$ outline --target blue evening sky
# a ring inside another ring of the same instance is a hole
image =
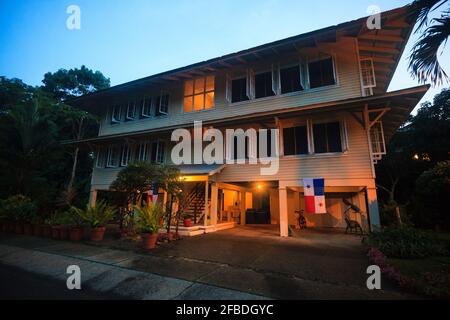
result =
[[[280,39],[359,18],[367,15],[367,8],[371,5],[377,5],[384,11],[407,4],[409,0],[318,0],[314,1],[264,0],[179,0],[164,1],[146,0],[21,0],[0,0],[0,75],[19,78],[30,85],[39,85],[45,72],[79,67],[83,64],[95,70],[99,70],[111,79],[111,84],[115,85],[178,67],[201,61]],[[407,72],[407,54],[417,35],[413,35],[392,82],[390,91],[418,85]],[[81,8],[81,30],[71,30],[66,29],[67,7],[74,4]],[[450,72],[450,47],[440,59],[446,70]],[[431,89],[425,98],[429,101],[443,87]]]

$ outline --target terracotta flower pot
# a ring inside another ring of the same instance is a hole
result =
[[[8,222],[6,227],[6,231],[9,233],[13,233],[15,230],[15,225],[13,223],[9,222]]]
[[[42,236],[45,237],[50,238],[52,235],[52,230],[51,226],[47,225],[43,225],[42,228]]]
[[[153,234],[145,233],[141,235],[143,243],[143,248],[146,250],[156,249],[156,245],[158,238],[158,233]]]
[[[59,231],[60,227],[58,226],[52,226],[51,229],[51,237],[56,240],[60,239],[60,229]]]
[[[176,235],[175,232],[169,232],[167,236],[169,241],[172,241],[176,239]]]
[[[191,227],[192,225],[192,223],[190,219],[184,219],[183,224],[184,222],[184,227]]]
[[[30,224],[26,224],[23,226],[24,234],[27,235],[32,235],[33,233],[32,225]]]
[[[69,233],[69,237],[70,241],[81,241],[83,238],[83,228],[79,227],[71,227]]]
[[[17,234],[23,234],[24,230],[23,229],[23,225],[20,223],[16,223],[15,226],[15,231],[13,231]]]
[[[93,228],[91,231],[91,241],[102,241],[104,238],[104,236],[106,229],[105,227],[96,227],[98,228]]]
[[[61,240],[68,240],[69,238],[69,228],[66,226],[60,226],[59,231],[59,236]]]
[[[41,225],[37,224],[35,224],[35,226],[34,224],[32,228],[33,230],[33,235],[36,236],[41,236],[42,234],[42,229]]]

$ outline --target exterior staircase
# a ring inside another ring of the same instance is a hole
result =
[[[184,215],[189,217],[193,224],[199,224],[204,222],[205,200],[205,188],[204,183],[197,183],[191,190],[185,200],[184,207]],[[209,205],[209,200],[208,203]]]

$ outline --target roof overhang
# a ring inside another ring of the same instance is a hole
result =
[[[377,84],[374,93],[379,94],[386,92],[415,23],[416,18],[412,13],[410,5],[381,13],[381,30],[371,30],[367,28],[367,17],[295,36],[234,53],[154,75],[115,86],[79,97],[67,100],[66,103],[88,111],[94,114],[99,114],[105,105],[105,100],[111,99],[134,90],[142,90],[154,85],[162,86],[207,74],[215,73],[230,68],[254,63],[282,55],[299,53],[302,49],[315,47],[319,44],[335,42],[341,37],[353,37],[358,39],[360,57],[372,58],[374,62]]]
[[[283,109],[237,116],[207,121],[203,121],[203,126],[213,126],[217,127],[234,126],[254,121],[273,120],[275,117],[280,119],[320,112],[333,111],[341,111],[356,112],[361,111],[366,107],[370,110],[378,109],[388,107],[390,111],[383,115],[383,124],[386,138],[389,139],[401,125],[406,122],[410,114],[429,89],[429,84],[368,97],[341,100]],[[95,144],[130,139],[138,139],[153,134],[171,133],[174,129],[184,128],[188,129],[193,127],[194,123],[183,123],[173,126],[109,135],[93,138],[75,141],[66,141],[62,144]]]

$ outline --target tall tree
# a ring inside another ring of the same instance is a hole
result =
[[[413,14],[418,14],[418,26],[415,33],[423,31],[422,35],[413,47],[409,60],[409,68],[413,77],[417,78],[419,82],[424,83],[430,80],[433,85],[439,85],[449,80],[449,78],[439,61],[440,50],[446,43],[450,35],[450,2],[447,0],[415,0],[411,6]],[[435,13],[437,9],[441,10],[440,17],[430,19],[430,16]]]
[[[60,69],[53,73],[49,72],[44,75],[42,90],[51,94],[57,99],[61,101],[71,98],[80,96],[110,87],[110,79],[105,77],[100,71],[94,71],[82,65],[80,69],[76,68],[68,70],[64,69]]]
[[[75,97],[90,93],[110,87],[110,80],[103,75],[100,71],[94,71],[82,65],[80,69],[76,68],[68,70],[60,69],[54,73],[46,73],[44,76],[42,90],[49,93],[57,100],[62,101]],[[70,134],[64,139],[79,140],[96,133],[98,124],[93,116],[85,112],[66,106],[64,108],[64,118],[59,120],[70,130],[65,130]],[[66,188],[60,195],[59,202],[62,206],[66,205],[70,205],[75,196],[74,184],[77,167],[79,163],[80,147],[77,145],[67,148],[71,154],[72,160],[71,173],[70,173]]]

